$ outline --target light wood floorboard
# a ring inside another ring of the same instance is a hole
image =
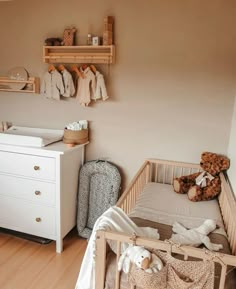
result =
[[[0,289],[74,289],[82,260],[87,245],[87,241],[78,237],[75,229],[64,238],[64,250],[62,254],[57,254],[55,251],[55,242],[51,242],[50,244],[43,245],[6,234],[0,233]]]

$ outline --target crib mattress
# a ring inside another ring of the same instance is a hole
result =
[[[192,228],[200,226],[206,219],[211,219],[215,220],[219,228],[215,232],[226,236],[224,226],[217,199],[212,200],[208,201],[196,202],[191,202],[185,194],[178,194],[174,192],[172,185],[156,183],[148,183],[145,187],[142,193],[137,201],[135,208],[131,212],[129,216],[144,219],[163,224],[172,226],[175,221],[180,223],[187,228]]]

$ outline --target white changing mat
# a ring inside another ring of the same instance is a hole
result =
[[[12,126],[12,127],[2,133],[0,133],[0,142],[1,144],[5,144],[21,146],[26,146],[43,147],[52,143],[62,140],[64,131],[63,130],[49,129],[34,128],[28,127]]]
[[[201,225],[205,219],[211,219],[215,220],[220,229],[215,230],[215,232],[226,235],[220,210],[217,199],[212,200],[208,201],[197,202],[193,202],[188,199],[187,195],[183,194],[178,194],[174,192],[172,185],[157,183],[148,183],[144,188],[143,192],[137,201],[136,205],[128,217],[136,217],[172,226],[175,221],[180,223],[187,228],[192,228],[197,227]]]

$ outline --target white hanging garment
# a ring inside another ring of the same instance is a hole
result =
[[[104,101],[110,97],[107,95],[107,91],[104,79],[104,76],[98,71],[97,70],[95,74],[96,78],[96,89],[95,94],[92,98],[93,100],[97,100],[102,98],[103,101],[104,99]]]
[[[51,99],[60,100],[60,95],[63,95],[65,91],[64,88],[64,86],[61,74],[56,70],[52,70],[51,72],[46,72],[43,78],[43,81],[41,87],[41,93],[45,95],[46,97]]]
[[[67,97],[72,97],[75,93],[75,88],[72,76],[70,72],[69,73],[67,69],[65,69],[61,72],[64,84],[64,88],[65,90],[63,95],[62,93],[62,96]]]
[[[82,71],[84,75],[84,78],[79,77],[78,81],[78,85],[76,97],[77,98],[79,99],[79,103],[84,106],[88,106],[91,101],[91,99],[93,99],[95,93],[96,85],[96,81],[95,76],[89,67],[88,67],[83,71]]]

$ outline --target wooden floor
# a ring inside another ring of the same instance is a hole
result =
[[[64,238],[64,250],[62,254],[57,254],[55,251],[55,242],[46,245],[42,245],[37,243],[9,235],[0,233],[0,289],[74,289],[78,275],[83,256],[87,245],[87,241],[79,238],[75,229]]]

